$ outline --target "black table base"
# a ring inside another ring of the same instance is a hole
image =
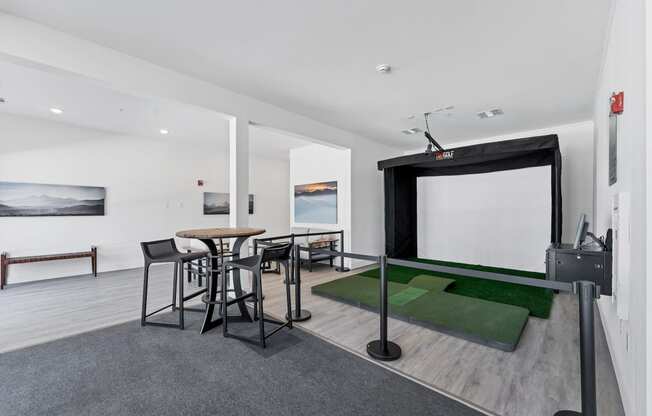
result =
[[[208,291],[208,300],[205,317],[200,333],[203,334],[216,327],[220,326],[223,322],[222,317],[215,318],[213,317],[215,309],[217,296],[217,290],[219,278],[219,269],[218,258],[219,252],[213,239],[200,239],[208,248],[212,256],[211,273]],[[236,269],[231,272],[235,297],[241,297],[244,293],[242,289],[239,270]],[[241,320],[253,322],[253,320],[244,301],[241,301],[237,303],[241,316]],[[248,237],[237,237],[232,250],[234,259],[238,259],[241,246]],[[227,284],[228,280],[224,279],[223,284]]]

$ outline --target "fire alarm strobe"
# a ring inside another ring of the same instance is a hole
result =
[[[610,99],[611,107],[611,113],[614,114],[619,114],[623,113],[624,109],[624,92],[622,91],[617,93],[613,92]]]

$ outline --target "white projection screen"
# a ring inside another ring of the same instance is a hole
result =
[[[417,230],[418,257],[422,258],[442,260],[543,272],[545,268],[545,251],[550,243],[551,193],[550,184],[551,166],[544,166],[521,169],[469,175],[424,177],[417,178]]]

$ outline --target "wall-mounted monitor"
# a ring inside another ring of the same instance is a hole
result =
[[[575,249],[579,249],[581,245],[584,241],[586,237],[588,229],[588,223],[586,219],[586,214],[580,214],[580,217],[577,228],[574,242],[573,247]]]

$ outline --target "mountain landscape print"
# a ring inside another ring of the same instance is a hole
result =
[[[226,215],[230,214],[230,197],[229,193],[204,192],[204,196],[203,211],[204,215]],[[254,194],[248,194],[248,209],[250,215],[254,213]]]
[[[230,211],[230,198],[228,193],[204,192],[204,196],[203,211],[204,215],[228,215]]]
[[[296,185],[294,189],[294,209],[295,223],[310,224],[337,224],[337,181],[330,182],[323,182],[300,185]]]
[[[0,217],[62,216],[103,216],[105,212],[105,188],[101,187],[43,184],[11,182],[0,182]]]

